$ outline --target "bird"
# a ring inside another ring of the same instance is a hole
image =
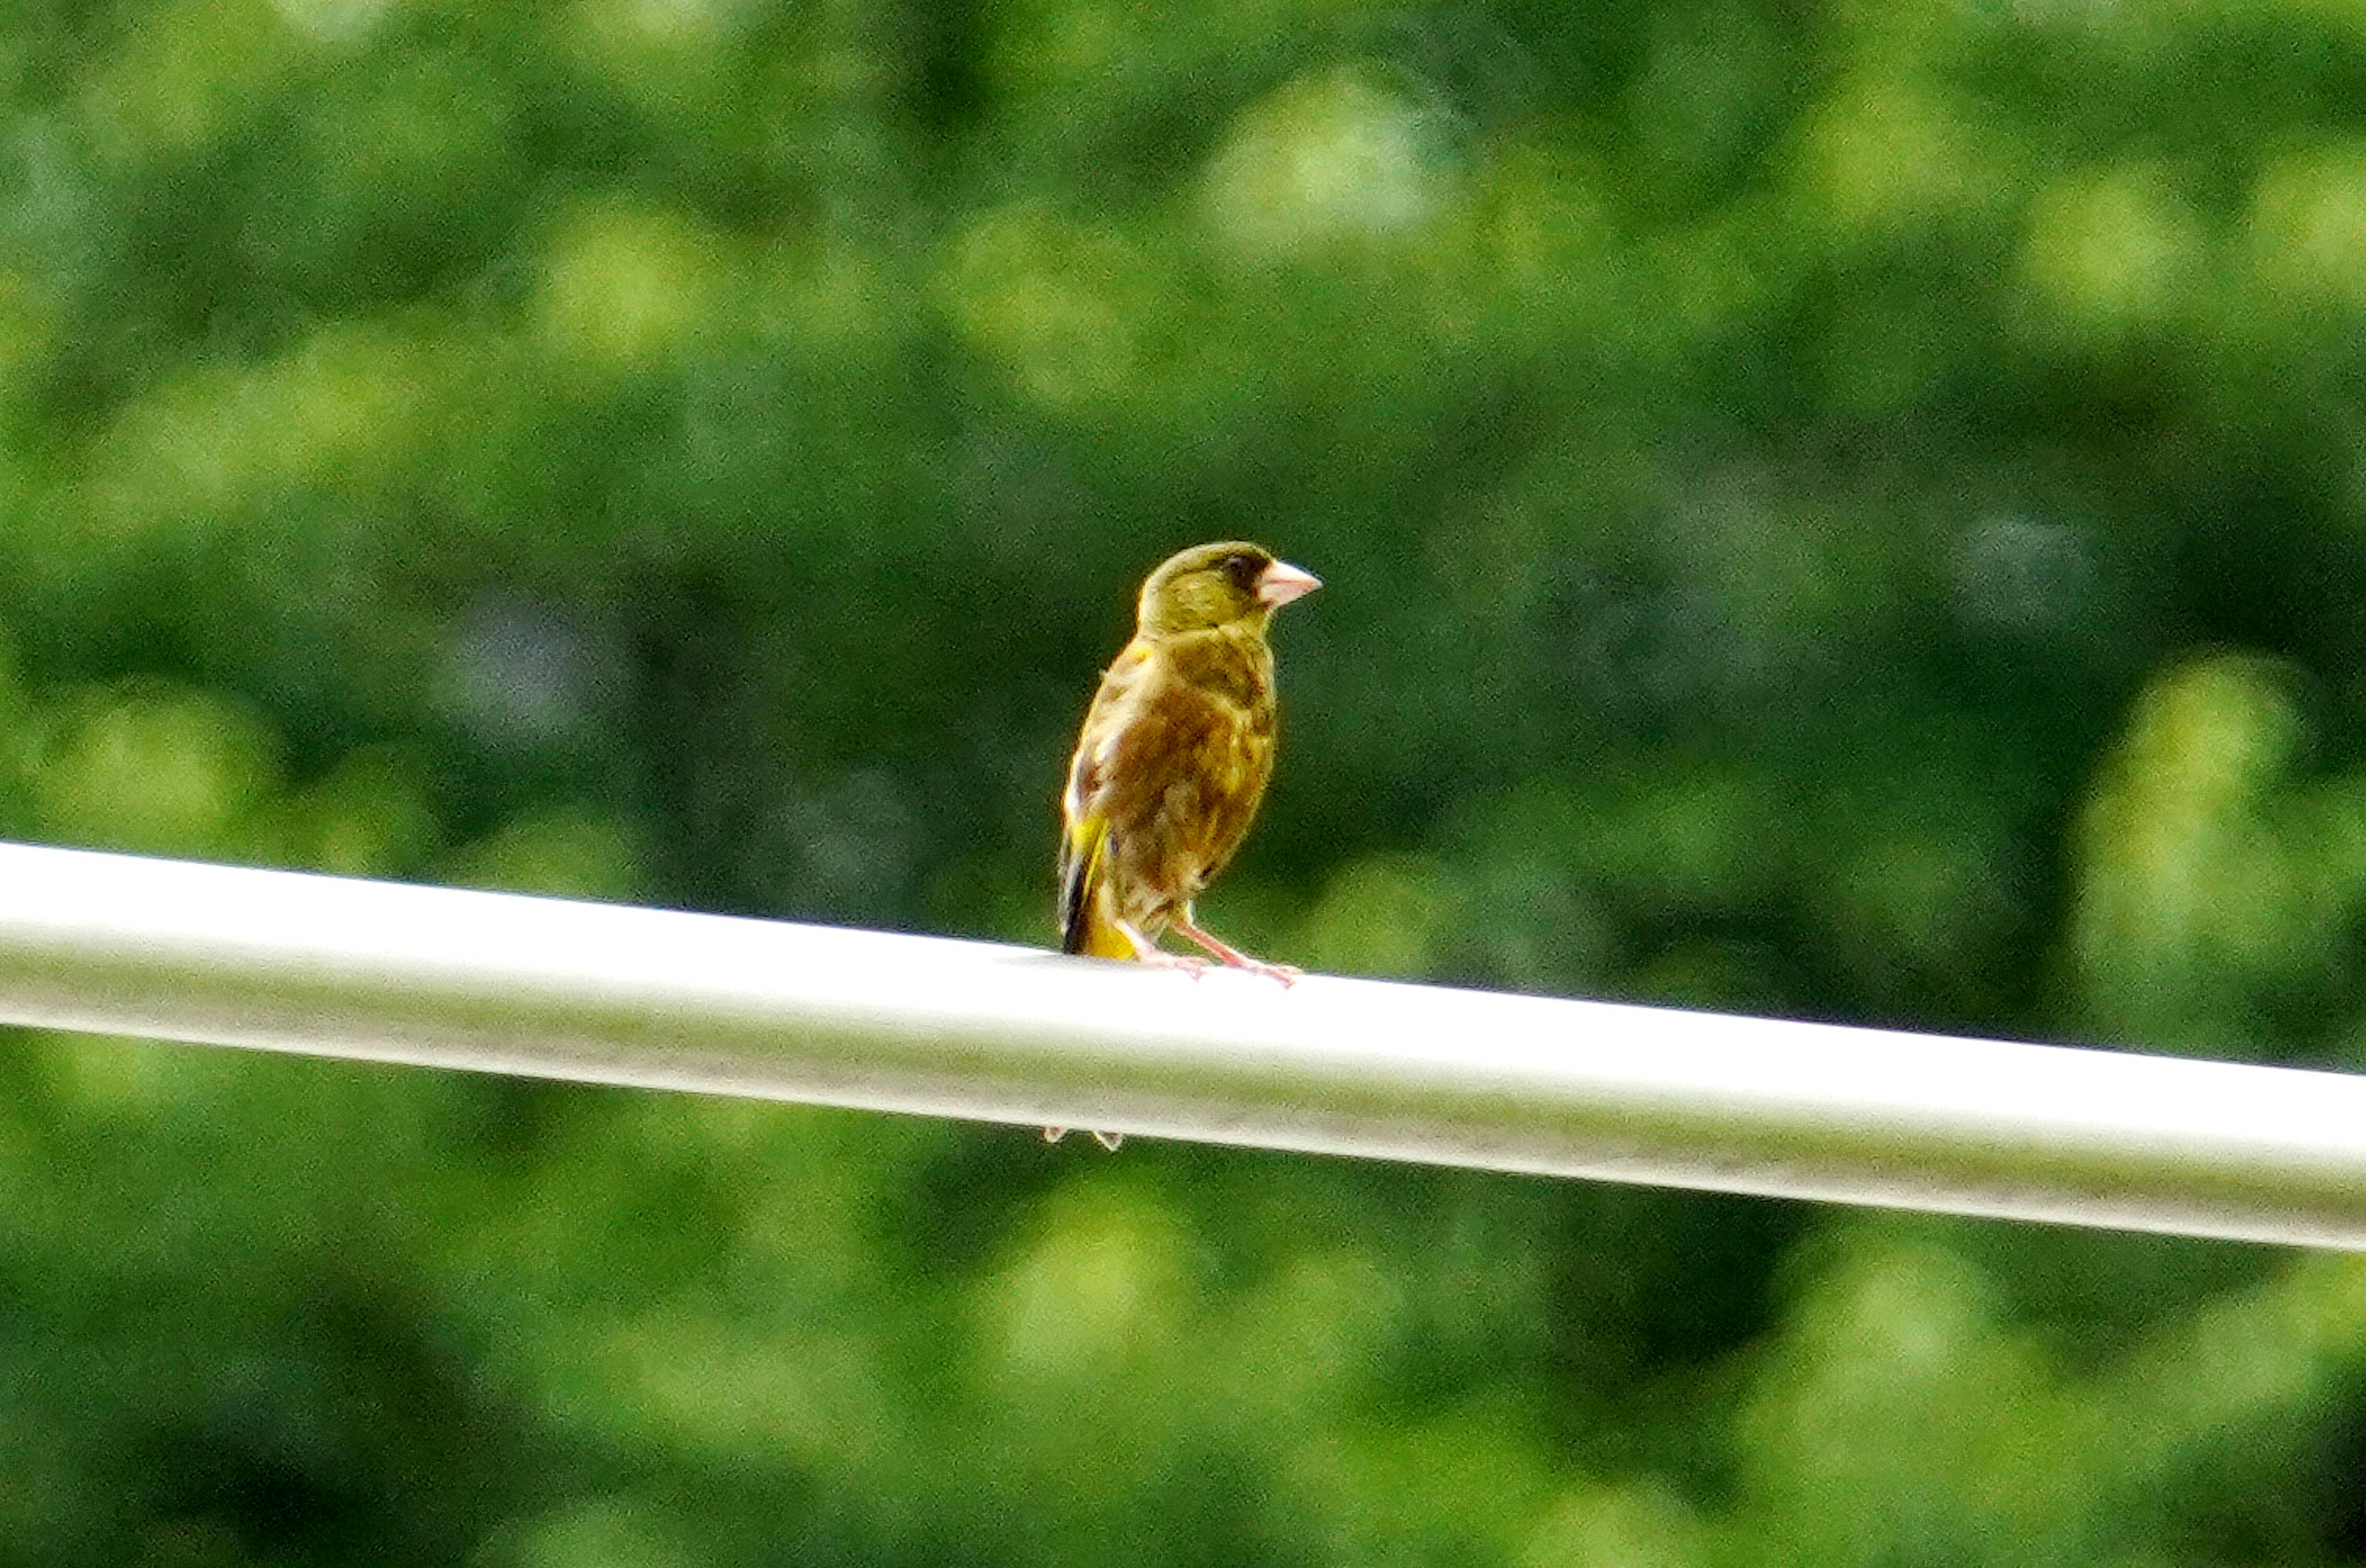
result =
[[[1058,867],[1061,951],[1133,962],[1199,975],[1208,961],[1161,950],[1155,939],[1171,929],[1221,963],[1291,984],[1301,971],[1252,957],[1214,936],[1198,922],[1192,902],[1239,848],[1260,806],[1275,755],[1275,660],[1266,634],[1273,612],[1322,586],[1318,578],[1254,543],[1229,541],[1197,546],[1172,556],[1153,570],[1139,592],[1136,632],[1104,673],[1087,714],[1066,776]],[[1093,1134],[1113,1149],[1116,1134]]]

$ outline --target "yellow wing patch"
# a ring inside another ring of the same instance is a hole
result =
[[[1061,897],[1063,953],[1126,959],[1137,957],[1132,942],[1102,916],[1098,894],[1105,874],[1110,834],[1107,818],[1095,814],[1071,824],[1064,848]]]

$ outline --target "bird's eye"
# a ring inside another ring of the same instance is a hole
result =
[[[1222,564],[1224,570],[1235,585],[1246,591],[1252,585],[1259,570],[1259,563],[1248,554],[1236,553],[1226,558]]]

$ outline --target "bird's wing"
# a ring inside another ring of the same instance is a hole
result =
[[[1061,951],[1069,953],[1100,953],[1104,955],[1131,956],[1129,942],[1112,954],[1102,952],[1123,933],[1101,932],[1094,904],[1094,891],[1103,874],[1109,837],[1106,818],[1094,818],[1082,834],[1070,833],[1064,840],[1061,866]]]
[[[1106,868],[1110,823],[1105,795],[1111,775],[1121,764],[1120,754],[1155,677],[1154,650],[1139,638],[1126,648],[1105,673],[1085,721],[1063,795],[1064,828],[1059,860],[1062,951],[1068,953],[1101,953],[1131,957],[1132,946],[1119,933],[1100,931],[1094,917],[1094,892]]]

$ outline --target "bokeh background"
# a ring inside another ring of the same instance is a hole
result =
[[[2353,1067],[2366,1046],[2366,12],[2328,0],[1710,0],[1132,4],[1125,0],[9,0],[0,62],[0,835],[1039,942],[1048,938],[1053,792],[1075,723],[1145,568],[1182,543],[1253,536],[1328,581],[1279,625],[1288,733],[1267,820],[1206,913],[1259,952],[1336,971]],[[2167,1565],[2366,1562],[2366,1269],[2286,1252],[1167,1145],[1047,1148],[1026,1132],[21,1033],[0,1038],[0,1565],[428,1564],[615,1568],[708,1564]]]

